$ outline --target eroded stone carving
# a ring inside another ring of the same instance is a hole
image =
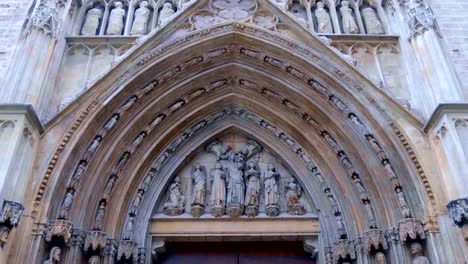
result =
[[[430,264],[430,262],[428,258],[424,256],[423,251],[421,244],[420,244],[416,242],[412,243],[410,247],[410,251],[411,253],[414,257],[412,261],[412,264]]]
[[[370,253],[372,249],[379,250],[387,250],[388,248],[388,244],[383,230],[373,229],[374,230],[369,230],[364,233],[363,241],[364,245],[363,244],[363,249],[366,254]]]
[[[51,222],[48,226],[46,233],[45,239],[47,242],[51,242],[53,238],[53,237],[57,237],[63,239],[65,243],[69,243],[71,236],[72,238],[72,223],[64,220],[56,220]]]
[[[375,263],[378,264],[387,264],[387,262],[385,254],[381,252],[377,252],[375,255]]]
[[[327,11],[324,7],[324,3],[322,2],[317,2],[317,8],[315,11],[315,15],[317,19],[317,32],[320,33],[333,33],[332,25],[330,16]]]
[[[447,206],[449,212],[449,216],[453,223],[459,227],[461,228],[463,226],[467,224],[468,224],[468,197],[464,197],[466,198],[463,198],[451,201]]]
[[[227,213],[232,217],[236,217],[241,215],[243,211],[244,205],[245,194],[244,171],[243,173],[244,165],[244,161],[242,160],[242,156],[237,158],[236,166],[228,172],[227,177],[228,186],[227,187]]]
[[[278,180],[280,176],[278,172],[276,172],[276,168],[271,164],[269,164],[267,170],[264,175],[265,200],[266,212],[267,216],[277,216],[279,213],[279,197]]]
[[[0,224],[6,226],[11,229],[13,227],[17,226],[20,220],[24,210],[24,206],[22,204],[15,202],[2,199],[2,204],[0,214]]]
[[[179,215],[183,213],[184,211],[184,204],[185,200],[181,190],[181,182],[179,177],[176,177],[171,185],[169,189],[169,197],[167,202],[166,202],[164,206],[164,210],[165,214],[172,216]]]
[[[60,209],[58,217],[60,219],[68,219],[68,217],[69,211],[73,202],[74,196],[74,190],[69,190],[66,195],[62,203],[61,209]]]
[[[226,180],[227,176],[225,171],[223,169],[222,165],[218,162],[215,166],[214,170],[212,171],[211,176],[212,186],[210,196],[210,203],[212,207],[211,212],[213,216],[218,217],[223,215],[225,210],[226,196]]]
[[[194,185],[192,195],[192,200],[191,204],[192,208],[191,210],[192,216],[197,217],[201,216],[203,214],[205,206],[206,179],[205,169],[201,164],[196,164],[193,169],[192,173],[192,177],[194,182]]]
[[[86,236],[83,248],[86,253],[90,248],[93,251],[101,250],[105,249],[107,241],[107,237],[106,233],[100,231],[94,230],[87,233]]]
[[[286,187],[286,198],[288,209],[288,213],[292,215],[302,215],[306,213],[305,209],[301,200],[300,199],[302,195],[302,190],[301,188],[294,179],[290,179],[287,184]]]
[[[356,252],[354,246],[352,242],[346,239],[341,239],[339,240],[334,242],[333,248],[332,250],[333,254],[333,258],[338,262],[340,259],[344,260],[348,259],[348,258],[352,260],[356,259]]]
[[[84,24],[83,25],[81,30],[81,34],[87,36],[93,36],[97,34],[98,33],[97,31],[103,14],[101,9],[97,8],[93,8],[89,10],[88,10],[86,15]]]
[[[123,257],[130,260],[134,258],[136,259],[138,257],[137,244],[136,242],[129,240],[123,240],[121,241],[120,241],[117,252],[117,260],[121,260]]]
[[[45,264],[56,264],[60,263],[61,259],[61,248],[59,247],[54,247],[50,250],[49,257],[44,263]]]
[[[158,20],[160,24],[162,24],[172,16],[175,12],[171,3],[169,2],[165,2],[161,11],[160,10],[159,18]]]
[[[245,177],[247,181],[247,188],[245,197],[246,215],[249,216],[256,216],[258,213],[259,202],[260,184],[260,172],[258,169],[258,164],[255,164],[255,162],[250,162],[247,167],[247,169],[245,173]]]
[[[399,202],[400,209],[405,219],[411,217],[411,212],[408,204],[405,197],[401,186],[397,186],[395,189],[396,194],[398,199],[398,204]]]
[[[347,1],[342,1],[341,4],[340,10],[342,18],[342,24],[343,30],[345,34],[355,34],[359,33],[359,29],[357,25],[356,21],[353,15],[353,11],[349,6],[349,2]]]
[[[369,223],[369,227],[372,228],[376,228],[377,226],[376,220],[373,208],[372,207],[369,200],[364,200],[364,205],[365,213]]]
[[[109,17],[107,29],[107,34],[110,35],[121,35],[123,30],[125,14],[126,14],[125,10],[123,8],[123,3],[121,2],[115,2],[115,6],[111,11]]]
[[[135,12],[134,16],[135,16],[130,33],[132,35],[142,35],[146,33],[147,32],[147,28],[148,20],[150,16],[151,12],[149,8],[148,9],[149,3],[146,1],[142,1],[139,6],[139,7]]]
[[[252,12],[252,11],[256,6],[256,0],[235,0],[231,1],[225,0],[215,0],[212,4],[213,8],[218,11],[217,15],[225,19],[240,20],[246,19]]]
[[[74,172],[72,176],[68,185],[68,188],[77,189],[83,175],[86,169],[86,163],[82,161],[82,162],[79,163]]]
[[[425,239],[426,237],[424,229],[422,223],[418,220],[413,218],[410,218],[402,220],[399,223],[399,235],[400,241],[405,242],[409,240],[421,239]]]
[[[88,262],[90,264],[100,264],[101,262],[100,256],[95,255],[91,257]]]
[[[372,7],[367,7],[361,10],[361,12],[362,16],[364,20],[365,26],[368,34],[385,34],[382,24],[375,11]]]

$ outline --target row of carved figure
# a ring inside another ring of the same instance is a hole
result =
[[[310,24],[310,25],[314,24],[314,28],[317,33],[332,33],[355,34],[363,33],[372,34],[384,34],[385,32],[384,27],[375,9],[370,6],[364,6],[360,8],[356,5],[352,8],[350,5],[349,1],[343,0],[337,10],[337,12],[329,12],[333,7],[325,6],[324,2],[317,2],[315,9],[312,13],[313,17],[309,18],[305,8],[297,2],[292,4],[289,9],[292,14],[297,17],[300,23],[305,25]],[[362,17],[363,27],[362,29],[358,19]]]
[[[211,214],[216,217],[220,217],[226,213],[233,218],[244,214],[252,218],[258,214],[260,202],[261,190],[265,191],[263,195],[265,206],[265,211],[268,216],[277,216],[280,212],[280,202],[279,181],[280,175],[272,164],[269,164],[262,183],[259,163],[260,155],[254,153],[261,150],[261,146],[252,140],[237,153],[230,152],[230,148],[216,141],[208,146],[208,151],[217,155],[218,159],[227,161],[234,166],[223,166],[221,162],[217,162],[209,177],[211,185],[208,204],[211,208]],[[204,166],[196,164],[192,169],[193,190],[191,200],[191,212],[194,217],[198,217],[203,214],[207,205],[206,199],[207,177]],[[290,178],[285,185],[284,197],[287,205],[287,213],[294,215],[301,215],[306,213],[302,199],[302,190],[294,178]],[[180,177],[176,177],[169,188],[168,199],[164,206],[164,213],[171,216],[183,214],[185,207],[185,199],[182,189]]]
[[[106,8],[99,5],[87,10],[81,29],[80,33],[85,36],[106,35],[140,35],[147,34],[149,30],[155,27],[155,23],[150,22],[151,16],[155,22],[156,20],[156,13],[152,10],[156,10],[155,6],[151,6],[147,1],[142,1],[131,17],[129,14],[130,10],[121,2],[115,2],[112,7],[107,6],[111,11],[105,12]],[[157,23],[160,25],[175,13],[175,8],[171,2],[165,2],[158,13]],[[126,25],[126,24],[130,25],[128,31]],[[106,18],[107,12],[109,14]]]

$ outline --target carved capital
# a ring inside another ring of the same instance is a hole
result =
[[[49,226],[48,226],[46,234],[45,239],[47,242],[51,242],[54,237],[60,238],[67,244],[69,243],[72,236],[72,223],[65,220],[56,220],[51,222],[50,222]]]
[[[16,202],[6,200],[2,200],[2,202],[0,214],[0,225],[6,226],[11,229],[11,228],[16,227],[20,220],[25,207],[21,204]]]
[[[425,239],[426,237],[424,229],[421,221],[417,219],[412,218],[408,218],[408,219],[401,220],[399,223],[399,231],[400,241],[405,242],[409,240],[421,239]]]
[[[468,197],[464,197],[466,198],[462,198],[455,200],[451,201],[447,206],[450,218],[454,224],[461,228],[462,227],[466,224],[468,224]]]
[[[118,247],[118,243],[117,240],[113,239],[107,239],[106,244],[105,250],[104,251],[104,255],[114,257],[116,256]]]
[[[91,231],[87,232],[83,249],[84,249],[85,252],[89,250],[90,248],[94,251],[102,250],[106,249],[107,241],[107,234],[103,232],[96,230]]]
[[[364,253],[368,254],[372,251],[373,247],[376,250],[387,250],[388,248],[388,244],[385,236],[385,232],[382,230],[377,229],[373,229],[365,232],[363,238],[363,245]]]
[[[341,239],[336,241],[335,240],[333,247],[332,252],[333,250],[333,256],[335,261],[339,261],[340,259],[347,260],[345,259],[349,259],[353,260],[356,259],[356,253],[353,242],[346,239]]]
[[[138,257],[138,252],[137,243],[133,241],[129,240],[121,240],[118,247],[117,256],[117,260],[121,260],[123,257],[127,259],[137,259]]]
[[[440,227],[438,222],[437,217],[433,216],[426,216],[425,218],[424,216],[423,223],[424,231],[428,232],[429,233],[440,233]]]
[[[71,244],[72,246],[76,246],[80,248],[83,247],[84,242],[85,240],[86,232],[82,230],[78,230],[74,229],[72,231]]]

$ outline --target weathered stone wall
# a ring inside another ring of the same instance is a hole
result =
[[[431,0],[431,5],[445,42],[448,49],[448,54],[450,54],[462,86],[464,90],[463,92],[465,99],[468,99],[468,1],[456,0]]]
[[[0,87],[2,86],[14,53],[16,49],[22,25],[26,17],[30,4],[33,0],[1,0],[0,3],[0,69]]]

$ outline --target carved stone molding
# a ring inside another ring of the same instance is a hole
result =
[[[354,243],[352,241],[344,239],[340,239],[340,240],[335,241],[333,247],[332,252],[333,250],[333,256],[336,263],[341,259],[346,260],[346,259],[350,259],[352,260],[356,259],[356,251],[354,247]]]
[[[121,260],[123,257],[127,259],[136,259],[138,256],[138,252],[137,243],[133,241],[129,240],[121,240],[118,247],[117,256],[117,260]]]
[[[107,242],[107,234],[103,232],[96,230],[91,231],[87,232],[85,241],[83,249],[86,253],[90,248],[94,251],[103,250],[106,248]]]
[[[408,240],[425,239],[426,237],[424,229],[424,228],[421,221],[417,219],[412,218],[408,218],[408,219],[401,220],[399,223],[399,233],[400,241],[405,242],[410,241]]]
[[[72,223],[65,220],[55,220],[50,223],[47,229],[45,239],[47,242],[51,242],[54,237],[55,237],[63,239],[64,243],[67,244],[69,243],[72,236]]]
[[[453,223],[459,227],[463,227],[464,225],[468,224],[468,197],[464,197],[466,198],[462,198],[455,200],[451,201],[447,206],[449,212],[449,216]]]
[[[382,230],[376,229],[372,229],[374,230],[369,230],[364,233],[363,240],[363,247],[364,253],[368,254],[372,251],[373,247],[376,250],[387,250],[388,248],[388,244],[385,236],[385,232]]]
[[[17,226],[21,218],[22,214],[24,210],[24,206],[20,203],[6,200],[2,200],[2,202],[0,214],[0,225],[5,226],[6,226],[11,229],[12,228]]]

